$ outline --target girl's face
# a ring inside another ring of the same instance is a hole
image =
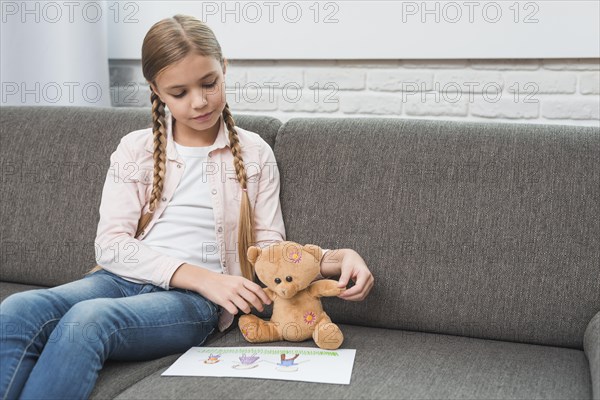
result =
[[[177,122],[173,129],[177,137],[188,142],[195,141],[204,145],[209,145],[213,143],[219,130],[219,120],[226,103],[224,87],[225,70],[215,58],[194,54],[190,54],[183,59],[163,70],[156,78],[156,86],[150,83],[153,90],[166,105]],[[194,118],[210,114],[206,117],[199,120]]]

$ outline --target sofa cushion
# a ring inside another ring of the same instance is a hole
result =
[[[0,282],[0,303],[7,297],[15,293],[30,290],[47,288],[43,286],[22,284],[7,282]]]
[[[138,382],[149,376],[162,368],[167,367],[174,363],[181,354],[176,354],[148,361],[131,362],[119,361],[107,361],[100,372],[94,388],[89,398],[91,400],[112,399]],[[148,397],[149,399],[158,397]]]
[[[600,130],[590,127],[374,118],[305,118],[287,120],[276,140],[275,153],[281,173],[281,202],[288,240],[317,244],[325,248],[352,248],[362,255],[375,277],[375,289],[365,302],[348,302],[337,299],[324,299],[325,306],[334,321],[353,324],[582,348],[583,333],[588,322],[600,308],[600,162]]]
[[[600,310],[589,323],[584,335],[584,352],[589,362],[589,366],[592,379],[592,383],[593,399],[600,399]]]
[[[215,399],[219,398],[236,399],[276,398],[281,399],[372,399],[459,398],[463,399],[536,398],[570,399],[591,397],[591,385],[587,360],[580,350],[433,334],[342,325],[345,336],[344,348],[357,348],[350,386],[256,379],[201,377],[164,377],[159,375],[169,367],[167,365],[121,393],[116,399],[162,398],[167,399]],[[236,329],[207,346],[249,346]],[[308,341],[293,345],[314,347],[313,343]],[[290,343],[276,342],[262,345],[282,346]]]
[[[95,265],[94,245],[101,194],[111,155],[124,135],[135,130],[151,127],[152,123],[150,109],[130,108],[47,107],[11,107],[2,107],[0,122],[2,173],[2,187],[0,203],[2,248],[2,267],[0,271],[0,280],[35,285],[53,286],[79,279]],[[273,118],[257,116],[235,116],[236,124],[245,129],[256,132],[272,146],[281,122]]]

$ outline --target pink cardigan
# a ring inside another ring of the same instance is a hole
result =
[[[161,254],[144,244],[144,238],[161,215],[176,190],[186,166],[174,147],[171,113],[167,110],[166,116],[167,132],[167,150],[166,175],[161,199],[149,223],[139,237],[135,238],[136,228],[142,212],[148,212],[153,176],[153,141],[152,128],[133,131],[122,138],[117,148],[110,158],[110,165],[104,185],[99,212],[100,216],[95,242],[97,263],[105,269],[133,282],[153,284],[169,290],[169,282],[176,269],[187,261]],[[248,178],[248,192],[254,215],[254,222],[257,245],[263,247],[271,243],[285,240],[285,230],[279,198],[280,185],[279,172],[272,149],[258,134],[236,127]],[[222,117],[221,125],[215,142],[209,147],[207,170],[215,219],[215,233],[219,247],[223,273],[234,275],[241,275],[237,246],[237,231],[242,190],[236,178],[227,130]],[[232,316],[223,309],[219,323],[219,329],[224,330],[231,324]]]

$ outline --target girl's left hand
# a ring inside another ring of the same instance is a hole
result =
[[[362,258],[356,251],[349,249],[345,249],[344,256],[341,261],[341,273],[338,282],[338,287],[345,288],[351,279],[355,284],[350,288],[341,293],[338,297],[345,300],[356,301],[361,301],[365,299],[373,287],[374,285],[374,278],[371,272]]]

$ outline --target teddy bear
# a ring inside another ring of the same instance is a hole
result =
[[[266,285],[265,292],[273,302],[273,310],[271,319],[266,321],[252,314],[243,315],[239,319],[238,326],[247,341],[253,343],[268,342],[284,340],[295,342],[303,341],[312,337],[318,347],[330,350],[339,348],[343,341],[343,334],[337,325],[332,322],[328,315],[324,312],[320,298],[326,296],[337,296],[346,289],[338,287],[337,281],[328,279],[314,280],[320,275],[320,264],[324,251],[318,246],[310,244],[302,245],[289,241],[281,241],[264,248],[249,246],[247,253],[248,259],[254,267],[257,277]]]

